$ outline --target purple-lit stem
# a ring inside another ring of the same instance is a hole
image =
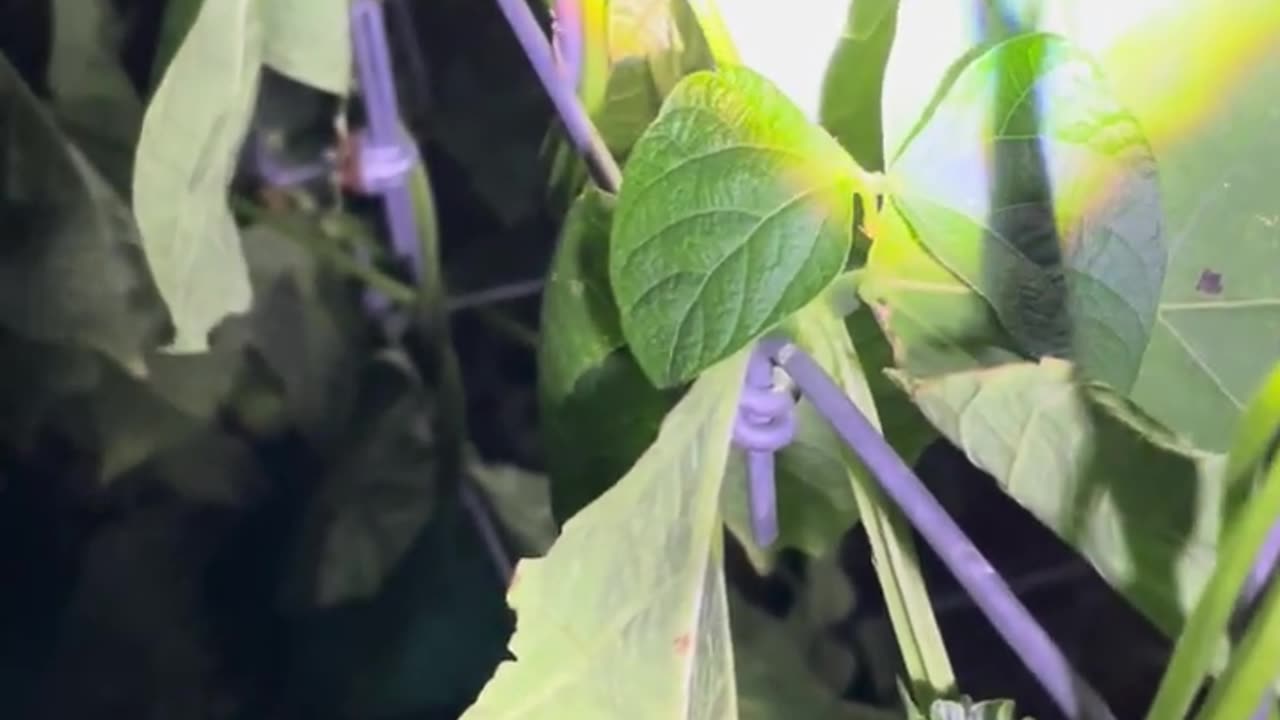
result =
[[[1073,669],[1065,656],[972,542],[894,450],[818,364],[792,344],[775,343],[773,356],[814,406],[855,453],[874,478],[957,579],[997,631],[1069,719],[1114,720],[1114,716],[1101,697]]]
[[[577,96],[575,84],[565,79],[553,55],[550,44],[525,0],[497,0],[499,7],[538,76],[577,151],[585,161],[593,181],[604,191],[616,194],[621,184],[621,171]]]
[[[554,7],[554,16],[555,20],[552,47],[561,68],[561,73],[565,81],[575,86],[580,82],[584,49],[582,0],[556,0]]]
[[[1255,613],[1257,603],[1262,594],[1266,591],[1280,570],[1280,522],[1271,528],[1242,589],[1236,612],[1235,635],[1242,635]],[[1277,700],[1276,694],[1268,689],[1250,720],[1268,720]]]
[[[394,147],[408,142],[401,124],[382,7],[378,0],[356,0],[351,9],[351,22],[356,65],[367,114],[368,141],[381,148]],[[410,191],[402,180],[380,189],[394,252],[409,257],[416,277],[421,273],[421,251]]]

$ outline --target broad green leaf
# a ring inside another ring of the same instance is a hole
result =
[[[608,282],[608,246],[614,199],[610,196],[590,187],[576,201],[565,220],[544,294],[538,360],[540,401],[555,516],[561,523],[613,485],[656,437],[662,419],[678,398],[678,392],[656,390],[646,379],[625,345]]]
[[[669,387],[686,381],[708,366],[732,354],[815,298],[843,267],[850,245],[854,191],[859,190],[864,175],[831,137],[813,125],[768,81],[743,67],[688,75],[668,97],[658,118],[637,143],[627,164],[612,231],[609,263],[611,284],[621,315],[623,332],[641,368],[656,386]]]
[[[1280,140],[1274,132],[1272,95],[1280,80],[1280,50],[1267,45],[1251,71],[1210,124],[1198,126],[1188,142],[1171,144],[1165,163],[1180,170],[1167,181],[1173,254],[1159,309],[1158,322],[1133,395],[1137,402],[1167,425],[1189,435],[1202,448],[1225,452],[1241,411],[1280,356],[1280,240],[1280,200],[1267,186],[1280,170]],[[1280,18],[1263,24],[1273,33],[1280,29]],[[1228,34],[1216,42],[1230,43]]]
[[[336,95],[346,95],[349,88],[352,70],[352,46],[349,17],[350,0],[264,0],[262,6],[265,27],[263,61],[274,69],[297,81]]]
[[[719,497],[747,354],[741,353],[704,372],[664,421],[657,439],[617,484],[570,520],[545,558],[521,561],[508,598],[517,616],[517,628],[509,646],[516,659],[502,663],[474,705],[463,716],[464,720],[627,717],[731,720],[738,715],[726,592],[721,564],[723,555]]]
[[[4,165],[0,181],[0,223],[5,228],[0,255],[0,323],[23,336],[51,344],[95,349],[136,375],[145,374],[144,349],[161,340],[166,318],[141,257],[136,229],[126,205],[81,152],[63,136],[59,127],[6,59],[0,58],[0,115],[6,119],[0,131],[0,152]]]
[[[1232,503],[1224,508],[1221,547],[1213,573],[1175,647],[1174,652],[1148,716],[1152,720],[1185,717],[1227,634],[1232,613],[1241,607],[1240,593],[1255,562],[1280,518],[1280,464],[1274,457],[1280,437],[1280,413],[1276,412],[1280,397],[1280,365],[1276,366],[1267,385],[1250,403],[1227,461],[1225,480]],[[1259,650],[1257,636],[1246,637],[1235,651],[1224,674],[1215,684],[1198,717],[1208,719],[1221,717],[1252,718],[1263,688],[1280,680],[1275,671],[1280,661],[1269,661],[1261,678],[1248,676],[1250,671],[1241,662]],[[1255,633],[1254,623],[1275,622],[1265,615],[1276,610],[1276,593],[1267,593],[1250,625],[1249,634]],[[1240,689],[1260,680],[1261,685],[1251,696],[1245,692],[1246,708],[1229,713],[1221,705],[1239,700]]]
[[[1153,324],[1167,261],[1155,158],[1135,118],[1115,101],[1094,61],[1057,36],[1027,33],[998,44],[965,67],[890,167],[896,204],[930,252],[988,301],[1023,353],[1073,357],[1087,375],[1127,391],[1134,383]]]
[[[1079,385],[1070,363],[1046,358],[1039,363],[1020,363],[917,380],[901,373],[894,375],[934,426],[965,453],[974,464],[993,476],[1001,488],[1089,560],[1102,576],[1168,635],[1175,636],[1213,571],[1221,521],[1224,458],[1192,449],[1141,413],[1115,391],[1100,385]]]
[[[165,74],[148,107],[135,160],[133,191],[134,209],[153,276],[172,316],[176,331],[169,350],[180,354],[206,351],[208,332],[226,316],[247,311],[253,297],[234,219],[228,209],[226,194],[235,169],[237,152],[247,132],[256,96],[263,49],[261,8],[258,0],[232,0],[205,4]]]
[[[143,110],[142,104],[119,59],[124,27],[115,9],[107,0],[57,0],[52,3],[54,30],[48,77],[55,116],[64,130],[118,192],[127,192],[132,174],[133,151],[141,125]]]

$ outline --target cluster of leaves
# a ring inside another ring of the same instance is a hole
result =
[[[617,198],[587,188],[569,212],[545,301],[541,384],[558,517],[570,519],[548,557],[522,564],[521,583],[510,595],[519,620],[513,652],[467,717],[619,713],[642,707],[641,716],[732,717],[736,696],[722,581],[712,576],[721,561],[721,522],[767,567],[770,553],[754,547],[743,516],[741,470],[727,448],[744,354],[761,335],[780,329],[813,353],[868,415],[901,418],[885,434],[910,458],[936,432],[960,447],[1007,492],[1074,547],[1170,637],[1176,637],[1211,576],[1220,534],[1241,508],[1222,456],[1242,406],[1278,354],[1257,339],[1276,336],[1274,236],[1242,235],[1240,255],[1265,254],[1266,262],[1230,272],[1249,297],[1225,298],[1220,286],[1186,282],[1186,264],[1203,261],[1216,235],[1188,228],[1171,258],[1169,218],[1182,216],[1161,185],[1162,164],[1137,115],[1118,100],[1097,60],[1062,33],[1019,31],[1015,20],[991,20],[982,40],[964,49],[887,157],[883,176],[863,169],[852,154],[869,147],[858,113],[879,113],[853,71],[888,18],[911,49],[893,48],[884,93],[892,94],[895,64],[911,63],[931,7],[908,3],[856,3],[826,61],[820,94],[786,83],[789,52],[711,53],[715,69],[689,72],[668,91],[635,142],[614,150],[627,160]],[[948,694],[950,673],[927,603],[910,581],[911,549],[881,533],[895,518],[870,492],[859,468],[812,414],[801,414],[801,441],[780,455],[781,545],[820,555],[859,517],[867,526],[879,566],[907,572],[882,585],[900,604],[893,620],[916,689]],[[723,3],[728,22],[704,22],[692,37],[678,32],[683,3],[670,3],[668,35],[682,41],[648,49],[649,66],[681,46],[694,66],[725,39],[707,39],[732,23],[735,3]],[[1210,406],[1192,419],[1171,410],[1167,385],[1195,385],[1203,376],[1235,404],[1226,412],[1210,393],[1176,401]],[[643,113],[582,88],[606,139],[624,132],[615,113]],[[620,694],[608,678],[646,669],[647,689]],[[652,90],[609,64],[605,76],[637,97]],[[568,580],[609,591],[577,602],[562,594]],[[852,316],[835,310],[851,285],[864,303]],[[858,216],[872,244],[863,258],[854,243]],[[1235,259],[1214,256],[1212,278]],[[1149,401],[1156,377],[1164,384],[1160,401]],[[689,2],[702,21],[714,9]],[[625,421],[616,410],[623,402],[635,410]],[[1227,361],[1225,347],[1248,361]]]
[[[730,442],[747,355],[756,339],[780,331],[813,356],[907,460],[944,437],[1074,549],[1180,647],[1154,712],[1184,711],[1205,676],[1222,673],[1206,707],[1236,713],[1270,682],[1280,591],[1266,593],[1249,634],[1215,654],[1251,559],[1277,514],[1275,381],[1256,394],[1280,349],[1280,278],[1274,200],[1266,190],[1280,147],[1261,132],[1270,106],[1241,104],[1219,133],[1180,146],[1151,136],[1152,117],[1114,63],[1085,50],[1089,34],[1048,11],[1033,19],[989,2],[976,36],[940,44],[932,0],[834,2],[819,10],[747,0],[583,0],[580,96],[625,172],[617,195],[587,185],[584,168],[553,128],[543,144],[555,206],[567,205],[543,301],[537,384],[550,485],[478,463],[467,438],[439,274],[434,188],[420,167],[413,191],[429,267],[409,305],[430,316],[430,358],[371,323],[343,269],[378,250],[359,215],[342,210],[266,212],[239,196],[241,161],[288,82],[325,94],[308,121],[325,134],[353,90],[346,0],[170,0],[145,84],[121,69],[118,8],[107,0],[51,0],[52,59],[33,76],[0,59],[5,250],[0,260],[0,343],[9,362],[0,410],[6,451],[30,458],[52,436],[90,459],[91,495],[158,488],[206,506],[242,511],[267,497],[300,498],[270,584],[300,635],[303,683],[359,676],[309,700],[353,714],[391,714],[413,703],[456,708],[464,717],[871,718],[879,712],[844,699],[853,660],[823,637],[853,600],[833,556],[851,526],[865,529],[903,662],[909,710],[927,718],[1013,718],[1010,702],[961,699],[908,529],[857,460],[802,399],[796,441],[778,455],[780,541],[761,549],[750,535],[742,460]],[[527,220],[544,180],[534,152],[493,153],[493,146],[543,129],[494,111],[470,74],[446,64],[433,131],[508,228]],[[784,549],[811,558],[790,613],[779,619],[748,603],[723,573],[727,542],[742,546],[757,571],[777,570]],[[510,659],[498,664],[510,625],[499,582],[463,509],[473,485],[492,506],[521,560],[506,597],[517,618]],[[300,441],[315,471],[267,466],[262,444]],[[473,649],[412,693],[420,661]],[[487,109],[481,122],[449,115],[464,97]],[[1268,49],[1256,83],[1275,82],[1280,57]],[[563,530],[552,545],[547,503]],[[533,105],[529,81],[509,94]]]

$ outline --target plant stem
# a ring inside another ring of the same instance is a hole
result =
[[[600,134],[593,124],[573,85],[559,71],[549,43],[526,0],[496,0],[501,10],[539,78],[565,128],[567,134],[586,164],[593,180],[601,189],[611,194],[617,194],[622,180],[622,173]]]
[[[1073,719],[1114,720],[1114,716],[1099,694],[1073,670],[1065,656],[972,542],[904,462],[820,366],[796,346],[786,342],[772,355],[829,424],[854,452],[969,594],[1007,644],[1011,647],[1066,716]]]

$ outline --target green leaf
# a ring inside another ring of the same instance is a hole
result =
[[[1159,426],[1114,391],[1102,385],[1079,385],[1070,363],[1047,358],[1039,363],[1020,363],[917,380],[899,372],[894,375],[929,420],[977,466],[993,476],[1001,488],[1090,561],[1100,574],[1167,635],[1176,635],[1213,570],[1222,518],[1224,457],[1196,451]]]
[[[175,324],[175,335],[168,350],[177,353],[202,352],[208,348],[207,335],[225,316],[247,312],[252,299],[246,264],[240,247],[238,230],[227,205],[227,191],[235,170],[238,150],[248,130],[256,96],[262,56],[263,29],[258,0],[233,0],[205,4],[148,105],[136,158],[133,188],[134,208],[150,268]]]
[[[508,598],[517,615],[517,628],[509,646],[516,659],[503,663],[463,719],[640,717],[649,718],[733,718],[737,713],[719,514],[719,498],[737,405],[736,396],[745,373],[746,353],[742,353],[704,372],[664,421],[658,439],[617,484],[566,524],[561,535],[545,558],[521,561]]]
[[[274,69],[297,81],[336,95],[346,95],[349,88],[352,70],[352,46],[349,17],[350,0],[267,0],[262,6],[265,28],[264,62]]]
[[[52,3],[54,30],[48,77],[54,114],[63,129],[94,164],[117,192],[127,192],[132,174],[133,152],[141,126],[143,111],[142,103],[119,59],[124,27],[108,0],[56,0]]]
[[[1241,110],[1239,132],[1254,139],[1245,147],[1221,147],[1215,158],[1216,171],[1195,174],[1206,181],[1193,193],[1173,195],[1181,211],[1170,221],[1180,236],[1160,304],[1158,324],[1132,396],[1147,410],[1172,427],[1188,434],[1201,447],[1225,452],[1245,403],[1256,391],[1271,366],[1280,355],[1280,279],[1280,229],[1273,220],[1280,214],[1280,202],[1264,186],[1280,169],[1280,144],[1267,129],[1247,124],[1254,113]],[[1280,79],[1280,56],[1272,62],[1271,77]],[[1210,146],[1199,150],[1205,157],[1213,153]],[[1221,238],[1230,238],[1230,247],[1224,250]]]
[[[0,322],[23,336],[48,343],[93,348],[136,375],[145,373],[144,350],[162,337],[165,318],[139,251],[137,233],[127,206],[78,149],[67,141],[53,120],[7,60],[0,58],[0,112],[5,119],[0,138],[0,154],[5,164],[0,180],[0,220],[5,228],[0,257]]]
[[[1256,720],[1260,718],[1274,720],[1280,712],[1275,704],[1274,688],[1280,679],[1277,669],[1280,665],[1280,644],[1275,640],[1280,634],[1280,585],[1272,584],[1266,591],[1257,611],[1231,662],[1211,690],[1198,716],[1202,720]],[[1280,469],[1272,475],[1280,480]]]
[[[669,95],[657,120],[637,143],[629,159],[617,207],[609,258],[610,280],[621,314],[623,333],[646,376],[660,388],[679,384],[746,345],[816,297],[843,267],[850,245],[854,193],[863,177],[857,167],[830,136],[814,126],[769,82],[743,67],[690,75]]]
[[[894,204],[889,203],[874,224],[874,238],[865,268],[860,274],[858,291],[889,344],[893,364],[919,377],[1001,364],[1016,361],[1022,357],[1011,349],[1015,344],[1002,330],[989,305],[972,289],[944,267],[919,244]]]
[[[967,66],[891,167],[897,204],[930,252],[987,300],[1024,353],[1034,356],[1075,356],[1085,373],[1126,391],[1133,383],[1154,321],[1166,260],[1155,160],[1136,120],[1113,100],[1093,61],[1058,37],[1037,33],[1002,42]]]
[[[593,500],[620,478],[656,437],[663,417],[679,398],[678,392],[656,390],[646,379],[624,344],[607,274],[609,238],[614,198],[590,187],[576,201],[565,219],[544,296],[538,358],[540,402],[555,516],[561,523]]]
[[[896,203],[930,252],[988,301],[1023,353],[1073,357],[1088,376],[1127,391],[1134,383],[1151,332],[1167,262],[1155,159],[1137,120],[1115,101],[1094,62],[1058,36],[1028,33],[998,44],[967,65],[890,167]]]

